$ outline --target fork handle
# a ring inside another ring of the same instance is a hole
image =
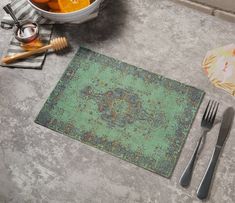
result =
[[[195,163],[197,159],[199,154],[199,150],[202,142],[202,140],[206,134],[205,130],[203,133],[203,134],[198,141],[197,145],[192,156],[183,173],[180,179],[180,185],[184,187],[190,186],[189,185],[191,181],[193,171]]]
[[[204,176],[201,182],[197,192],[197,197],[202,200],[203,199],[207,198],[209,191],[213,176],[217,161],[220,154],[221,148],[221,147],[216,146],[208,167]]]

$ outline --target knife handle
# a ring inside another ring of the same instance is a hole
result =
[[[213,176],[213,175],[218,158],[220,153],[221,147],[217,146],[216,146],[214,150],[213,154],[208,167],[204,176],[201,182],[197,191],[197,196],[199,199],[203,199],[207,198],[211,183]]]

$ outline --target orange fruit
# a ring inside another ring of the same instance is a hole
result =
[[[48,3],[48,7],[51,9],[56,10],[60,10],[60,6],[59,5],[58,0],[50,0]]]
[[[32,0],[33,2],[38,3],[46,3],[50,1],[48,0]]]
[[[67,13],[67,12],[71,12],[79,10],[84,8],[90,5],[90,0],[58,0],[58,1],[61,11]]]

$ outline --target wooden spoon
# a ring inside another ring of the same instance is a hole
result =
[[[49,49],[53,49],[54,51],[58,51],[62,49],[67,47],[68,46],[67,39],[64,37],[59,37],[52,40],[51,40],[50,44],[42,47],[41,48],[26,52],[15,54],[10,56],[6,56],[2,58],[2,62],[8,64],[13,62],[19,59],[27,58],[35,54],[42,53],[48,50]]]

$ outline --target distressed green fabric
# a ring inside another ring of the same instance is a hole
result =
[[[94,52],[84,48],[80,48],[54,90],[50,96],[36,119],[36,123],[40,124],[63,134],[107,152],[115,156],[166,177],[170,177],[178,159],[179,155],[204,94],[204,92],[195,88],[133,66]]]

